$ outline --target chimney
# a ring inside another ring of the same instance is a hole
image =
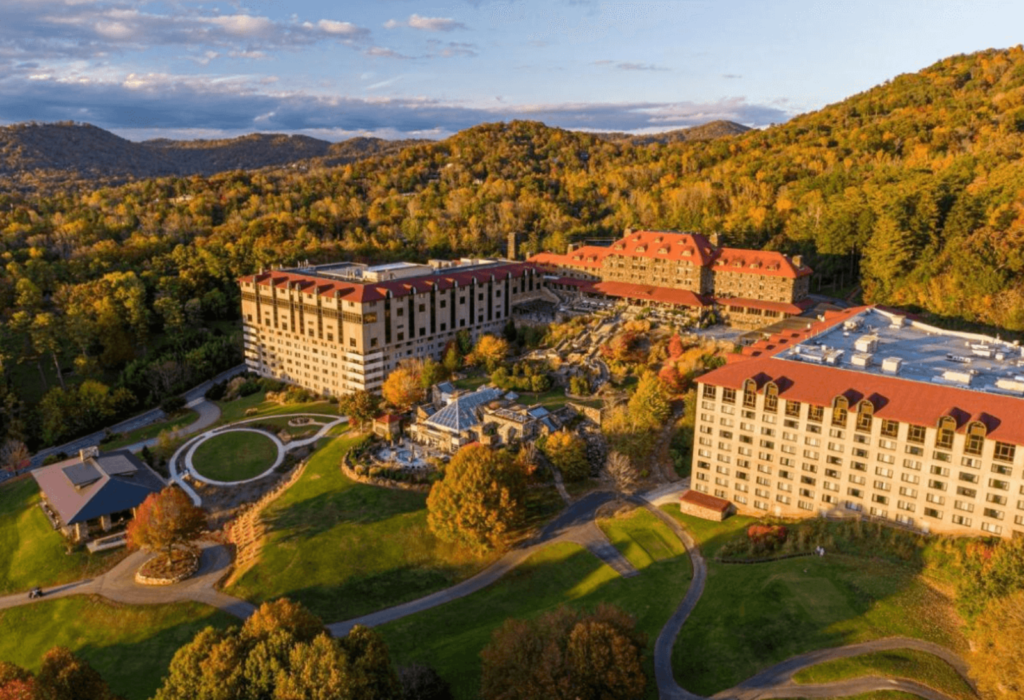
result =
[[[577,244],[573,243],[569,243],[567,247],[567,254],[569,254],[573,252],[577,249]]]
[[[633,229],[629,227],[627,227],[624,232],[624,237],[628,237],[629,236],[633,233]]]
[[[709,235],[708,239],[712,246],[716,248],[720,247],[721,243],[721,238],[719,232],[714,232]]]
[[[517,236],[516,232],[509,232],[507,239],[507,259],[511,261],[516,260]]]
[[[79,450],[79,458],[81,462],[84,462],[91,458],[95,458],[99,455],[99,451],[98,447],[94,446],[90,446]]]
[[[792,255],[792,261],[793,265],[797,268],[801,268],[803,266],[803,262],[802,255]]]

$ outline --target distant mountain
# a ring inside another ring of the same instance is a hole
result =
[[[413,140],[397,141],[360,137],[337,143],[302,136],[275,134],[253,134],[231,139],[186,141],[158,139],[138,143],[127,140],[93,125],[64,122],[48,124],[19,124],[0,128],[0,185],[24,190],[90,183],[116,184],[128,180],[177,175],[210,175],[218,172],[298,165],[302,167],[339,165],[372,156],[394,153],[418,141]]]
[[[120,183],[132,180],[164,176],[211,175],[219,172],[289,166],[301,169],[313,167],[332,167],[374,156],[388,155],[423,141],[414,139],[393,141],[376,138],[358,137],[335,143],[304,136],[277,134],[252,134],[231,139],[189,140],[154,139],[142,142],[132,142],[95,126],[70,122],[44,124],[30,123],[0,127],[0,187],[22,190],[32,190]],[[597,134],[602,140],[629,145],[668,144],[686,141],[701,141],[742,134],[750,128],[727,121],[717,121],[695,127],[640,136],[623,133]]]
[[[632,145],[646,145],[652,143],[670,144],[685,141],[703,141],[738,135],[750,131],[750,127],[724,120],[718,120],[701,125],[675,130],[651,134],[637,135],[619,132],[614,132],[597,134],[600,138],[611,141],[628,143]]]

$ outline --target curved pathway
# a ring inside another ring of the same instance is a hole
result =
[[[412,601],[346,621],[334,623],[327,626],[332,635],[341,636],[348,633],[357,624],[371,627],[385,624],[415,614],[469,595],[489,586],[543,547],[558,542],[573,542],[585,547],[623,576],[637,575],[635,568],[610,543],[593,521],[598,507],[616,498],[617,494],[609,492],[592,492],[576,501],[545,527],[537,537],[522,546],[515,548],[489,567],[473,577],[451,587]]]
[[[167,586],[147,586],[136,583],[134,577],[136,571],[152,554],[137,552],[132,553],[110,570],[92,579],[86,579],[45,589],[44,597],[30,600],[24,592],[0,598],[0,610],[30,604],[76,595],[99,595],[116,602],[138,605],[163,604],[186,601],[193,601],[207,604],[244,620],[255,611],[255,606],[248,602],[219,592],[213,586],[227,574],[232,562],[230,553],[224,546],[207,542],[201,544],[200,568],[194,576],[181,583]]]
[[[168,463],[171,480],[187,493],[195,505],[199,506],[203,503],[201,497],[183,478],[187,474],[200,481],[226,487],[245,483],[263,478],[272,472],[283,460],[285,452],[314,443],[325,435],[330,429],[349,420],[348,416],[334,417],[325,414],[303,413],[300,412],[250,418],[204,432],[183,443],[174,453]],[[255,429],[240,427],[250,423],[265,421],[269,418],[297,418],[299,417],[312,418],[327,421],[319,424],[321,428],[312,436],[299,440],[294,440],[285,445],[277,436],[265,431],[259,431],[273,440],[279,452],[273,467],[256,477],[247,480],[235,482],[220,482],[208,479],[198,474],[192,466],[192,457],[199,444],[214,436],[237,429],[253,431]],[[179,470],[179,464],[183,464],[184,473]]]

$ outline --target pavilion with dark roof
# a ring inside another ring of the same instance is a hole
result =
[[[42,506],[56,529],[60,529],[65,536],[76,542],[88,541],[95,535],[105,533],[133,517],[136,509],[150,494],[160,492],[166,485],[163,479],[147,465],[126,449],[100,454],[95,447],[80,451],[77,457],[34,470],[32,475],[39,485],[44,499]]]

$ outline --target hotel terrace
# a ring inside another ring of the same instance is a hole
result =
[[[337,395],[364,389],[378,392],[385,378],[403,359],[431,357],[439,360],[444,349],[460,330],[468,330],[475,339],[483,334],[500,332],[517,304],[539,299],[557,301],[543,286],[543,281],[533,265],[503,261],[465,259],[458,261],[433,261],[425,265],[402,262],[373,266],[347,262],[265,272],[240,279],[245,360],[250,371],[299,385],[325,395]]]
[[[695,490],[732,501],[741,513],[793,517],[824,515],[867,515],[928,532],[1010,537],[1024,535],[1024,354],[1020,346],[985,336],[940,330],[878,307],[862,307],[828,315],[803,331],[778,335],[748,347],[728,364],[699,378],[693,480]]]
[[[576,290],[584,294],[611,296],[636,302],[683,306],[694,309],[717,308],[727,323],[740,328],[759,328],[802,313],[812,305],[807,298],[812,270],[804,265],[800,256],[789,257],[781,253],[718,247],[716,235],[710,240],[699,234],[652,231],[627,231],[625,236],[608,247],[589,246],[570,248],[567,254],[539,253],[528,260],[548,270],[547,284],[554,290]]]

